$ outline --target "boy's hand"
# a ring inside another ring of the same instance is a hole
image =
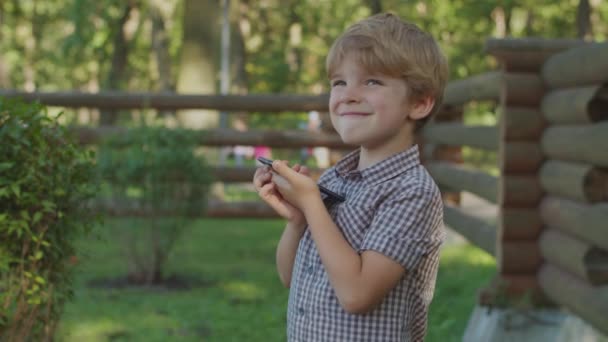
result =
[[[276,186],[278,191],[282,196],[282,197],[301,211],[303,211],[304,205],[308,203],[312,200],[321,198],[320,192],[316,183],[307,173],[305,174],[298,172],[294,169],[289,168],[286,161],[275,161],[272,168],[276,174],[273,178],[273,182]]]
[[[254,175],[253,184],[259,196],[276,211],[279,215],[297,226],[304,225],[306,222],[303,213],[297,208],[284,199],[282,195],[278,191],[273,179],[281,177],[272,172],[271,168],[267,166],[257,169]],[[310,171],[305,167],[297,164],[293,166],[293,172],[308,176]]]

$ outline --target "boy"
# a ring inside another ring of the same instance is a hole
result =
[[[423,341],[426,331],[427,311],[433,294],[438,263],[438,249],[442,240],[442,201],[437,186],[419,162],[418,148],[414,143],[414,133],[436,110],[441,100],[447,77],[447,63],[433,38],[412,24],[405,23],[393,14],[379,14],[366,19],[352,26],[335,41],[328,55],[326,64],[331,86],[329,105],[332,125],[345,143],[360,146],[320,176],[319,184],[347,198],[343,203],[331,203],[319,190],[305,168],[298,165],[291,168],[283,161],[275,161],[272,167],[259,168],[254,177],[254,186],[264,200],[288,222],[277,247],[277,267],[281,282],[290,289],[287,317],[287,335],[289,341],[366,341]]]

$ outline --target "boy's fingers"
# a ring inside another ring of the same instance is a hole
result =
[[[299,171],[299,173],[301,173],[308,176],[310,175],[310,171],[307,166],[302,166]]]
[[[287,163],[284,161],[275,161],[273,164],[273,169],[275,172],[283,177],[288,180],[291,180],[293,173],[298,173],[288,167]]]
[[[269,172],[263,171],[256,171],[255,176],[254,174],[254,179],[253,184],[254,182],[254,187],[259,191],[263,185],[271,179],[271,175]]]
[[[270,183],[265,184],[261,187],[260,188],[258,192],[259,196],[267,199],[271,199],[269,197],[274,187],[274,183],[270,182]]]

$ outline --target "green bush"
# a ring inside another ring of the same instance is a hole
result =
[[[129,268],[128,280],[133,284],[146,285],[157,284],[163,281],[163,267],[167,260],[175,242],[187,226],[188,217],[199,215],[204,211],[211,179],[204,158],[196,155],[197,140],[191,131],[144,126],[139,128],[129,130],[128,134],[119,135],[106,140],[101,146],[98,156],[98,167],[102,177],[108,184],[109,206],[119,211],[128,209],[127,215],[139,217],[131,220],[130,228],[122,232],[121,238]]]
[[[53,333],[64,303],[72,295],[70,259],[75,255],[74,240],[87,233],[96,219],[83,205],[95,192],[93,156],[92,152],[86,152],[73,142],[66,129],[48,116],[44,106],[0,98],[0,341],[41,341],[52,340]]]

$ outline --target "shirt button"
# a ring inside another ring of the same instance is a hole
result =
[[[299,309],[298,307],[298,314],[300,315],[304,315],[305,313],[305,312],[304,308],[300,307]]]

